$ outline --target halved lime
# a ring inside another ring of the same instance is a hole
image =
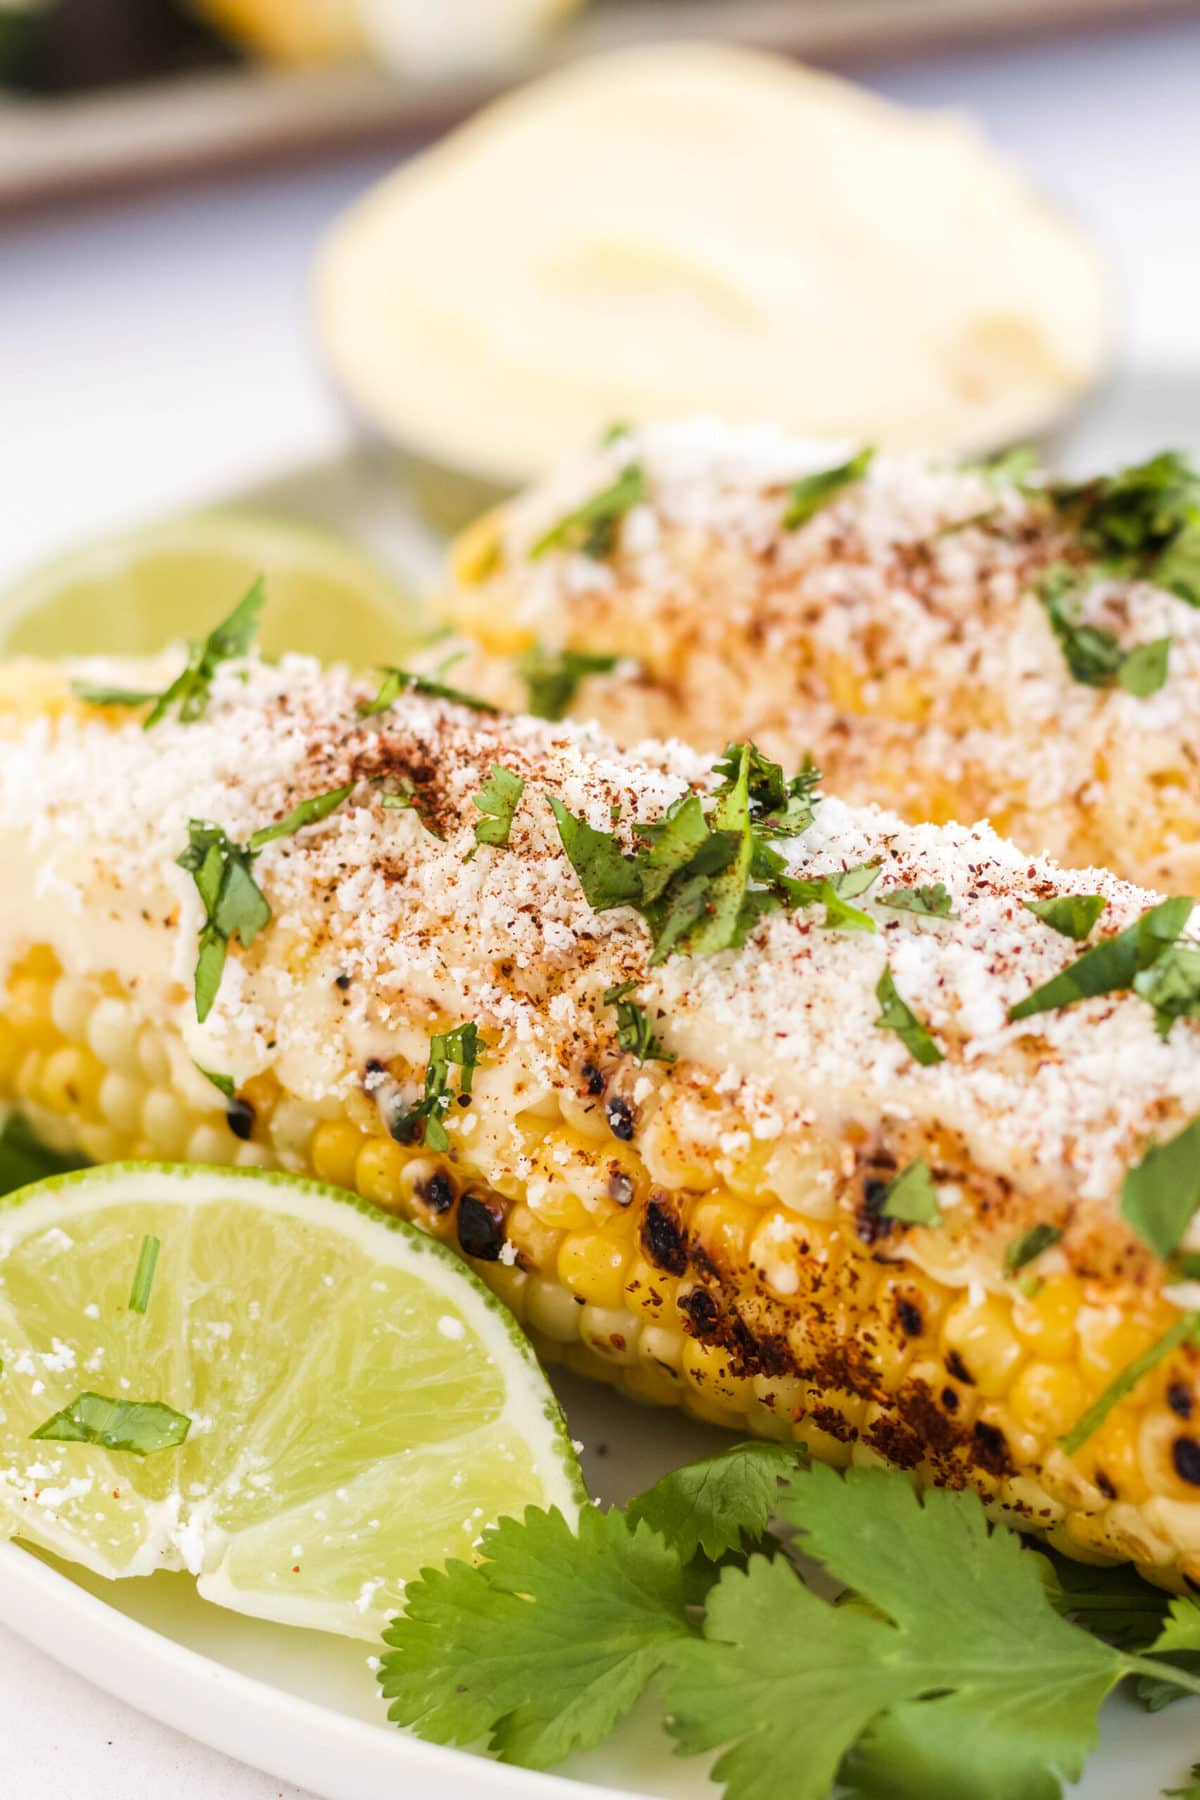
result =
[[[234,605],[258,574],[265,575],[267,600],[260,639],[265,655],[297,650],[363,667],[396,660],[412,643],[421,623],[416,602],[383,566],[349,542],[292,521],[234,512],[216,512],[173,521],[85,545],[29,573],[0,597],[0,653],[40,655],[143,655],[179,639],[202,638]]]
[[[435,1240],[339,1190],[275,1174],[181,1166],[111,1165],[43,1182],[0,1203],[0,1527],[110,1578],[187,1568],[207,1599],[245,1614],[374,1639],[420,1568],[471,1555],[481,1531],[501,1515],[556,1504],[573,1519],[585,1495],[559,1410],[517,1325],[489,1291]]]

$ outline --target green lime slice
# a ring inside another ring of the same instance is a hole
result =
[[[421,1568],[466,1557],[489,1522],[532,1506],[557,1505],[573,1520],[585,1497],[564,1423],[530,1348],[505,1308],[438,1241],[336,1189],[268,1172],[114,1164],[45,1181],[0,1203],[0,1527],[109,1578],[189,1569],[204,1597],[240,1613],[374,1639]]]
[[[380,564],[353,545],[321,531],[285,520],[232,512],[204,514],[89,543],[31,572],[0,596],[0,655],[144,655],[177,640],[201,638],[229,611],[259,573],[265,576],[267,597],[260,642],[267,656],[293,649],[364,668],[397,659],[412,644],[422,626],[418,604]]]

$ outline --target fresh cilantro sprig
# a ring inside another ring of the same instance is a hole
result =
[[[624,516],[645,498],[646,484],[644,471],[638,463],[630,463],[623,468],[613,482],[564,515],[534,542],[528,553],[530,561],[539,559],[552,549],[580,553],[594,560],[603,560],[610,555],[616,540],[617,527]]]
[[[517,672],[527,687],[527,707],[531,715],[553,721],[561,721],[572,703],[580,682],[587,676],[612,672],[622,659],[617,655],[571,650],[553,651],[536,646],[523,653],[516,663]]]
[[[398,1142],[409,1144],[421,1139],[425,1146],[439,1153],[449,1151],[450,1143],[443,1121],[456,1097],[461,1105],[469,1105],[476,1070],[481,1062],[484,1046],[475,1021],[466,1021],[446,1032],[431,1037],[422,1098],[411,1105],[401,1107],[392,1120],[391,1132]],[[451,1087],[451,1070],[454,1066],[459,1070],[457,1097]]]
[[[203,820],[189,820],[189,844],[176,860],[178,866],[191,874],[204,908],[205,918],[200,934],[194,977],[194,991],[198,1022],[206,1021],[220,988],[229,944],[236,937],[247,949],[272,918],[271,907],[251,872],[254,861],[266,844],[325,819],[350,795],[352,783],[302,802],[283,819],[257,830],[244,845],[232,841],[221,826]]]
[[[1159,1035],[1167,1036],[1178,1019],[1200,1017],[1200,948],[1175,943],[1148,968],[1140,971],[1133,978],[1133,990],[1153,1007]]]
[[[403,693],[412,693],[428,698],[441,699],[487,715],[497,715],[501,709],[486,699],[449,685],[434,676],[427,676],[390,665],[384,665],[381,670],[383,678],[377,693],[372,700],[359,703],[357,710],[361,717],[375,716],[389,710]],[[442,672],[460,658],[452,657],[442,667]]]
[[[1081,622],[1078,615],[1079,602],[1089,576],[1064,564],[1053,565],[1041,579],[1039,591],[1046,615],[1072,677],[1081,684],[1102,689],[1119,686],[1136,698],[1145,698],[1161,689],[1167,680],[1171,639],[1167,636],[1125,649],[1112,631]]]
[[[1139,1604],[1091,1570],[1088,1589],[1059,1585],[1052,1561],[989,1521],[971,1492],[934,1491],[923,1498],[895,1471],[807,1467],[789,1446],[749,1444],[668,1477],[620,1513],[585,1508],[576,1532],[556,1513],[531,1509],[484,1532],[475,1567],[456,1562],[409,1585],[404,1615],[387,1630],[379,1677],[392,1720],[438,1742],[470,1743],[485,1737],[502,1760],[542,1769],[601,1742],[650,1687],[682,1754],[719,1753],[713,1772],[729,1800],[827,1800],[836,1782],[861,1800],[958,1800],[1060,1800],[1063,1781],[1077,1779],[1095,1742],[1100,1703],[1126,1677],[1200,1692],[1195,1672],[1159,1656],[1191,1642],[1193,1601],[1177,1601],[1184,1622],[1168,1632],[1158,1609]],[[1106,1643],[1070,1620],[1101,1618],[1137,1648]],[[809,1585],[792,1545],[824,1565],[822,1585]]]
[[[483,816],[474,827],[475,847],[469,852],[466,860],[471,860],[480,846],[506,848],[509,843],[513,821],[525,787],[524,780],[502,765],[492,763],[489,778],[472,798],[472,803]]]
[[[149,730],[158,723],[176,706],[180,722],[191,723],[202,716],[207,706],[212,680],[220,663],[247,655],[256,638],[259,619],[266,598],[263,576],[258,577],[232,610],[201,642],[190,644],[187,662],[180,674],[161,693],[97,686],[83,682],[72,682],[73,692],[90,704],[129,707],[152,705],[142,728]]]
[[[1064,970],[1008,1009],[1010,1021],[1019,1021],[1045,1011],[1061,1009],[1102,994],[1131,989],[1138,974],[1151,968],[1177,941],[1196,903],[1186,896],[1170,898],[1146,910],[1133,925],[1093,946]]]
[[[635,979],[609,988],[604,995],[604,1003],[615,1007],[618,1019],[617,1040],[620,1047],[634,1055],[640,1064],[651,1060],[672,1063],[677,1060],[676,1053],[667,1050],[654,1034],[652,1025],[644,1009],[630,997],[640,985]]]
[[[794,530],[806,523],[843,487],[860,481],[867,474],[875,454],[874,448],[865,448],[841,464],[801,477],[791,485],[787,507],[782,522],[784,530]]]
[[[874,920],[847,903],[846,892],[861,892],[879,872],[874,864],[813,879],[790,878],[785,859],[771,846],[771,839],[800,835],[812,822],[820,773],[809,763],[790,780],[752,744],[731,745],[713,768],[721,782],[706,800],[694,793],[679,797],[658,819],[635,828],[641,844],[628,855],[613,834],[598,830],[554,796],[547,796],[562,844],[589,903],[597,912],[630,905],[644,916],[653,938],[653,965],[672,953],[704,955],[743,944],[756,922],[768,912],[825,902],[827,925],[874,930]]]
[[[1061,1440],[1063,1449],[1070,1455],[1075,1454],[1102,1425],[1116,1406],[1130,1394],[1153,1369],[1185,1344],[1200,1342],[1200,1312],[1183,1312],[1161,1337],[1123,1368]]]
[[[128,1452],[142,1457],[182,1444],[188,1436],[192,1420],[162,1402],[136,1402],[84,1392],[30,1434],[32,1440],[90,1444],[110,1450]]]
[[[1200,475],[1185,454],[1169,450],[1111,475],[1080,484],[1052,484],[1045,490],[1057,508],[1076,524],[1080,543],[1105,574],[1146,579],[1200,607]]]

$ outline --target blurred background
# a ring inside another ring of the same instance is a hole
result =
[[[1165,434],[1190,441],[1200,370],[1194,300],[1200,269],[1191,220],[1200,171],[1200,4],[1183,0],[0,0],[0,374],[4,511],[0,579],[70,540],[270,481],[288,467],[327,463],[355,441],[362,421],[313,324],[312,265],[329,228],[369,186],[503,92],[597,52],[657,42],[742,44],[839,73],[906,107],[961,112],[1104,259],[1114,316],[1114,352],[1090,382],[1087,456],[1135,455]],[[477,306],[489,306],[488,268],[479,268]],[[613,92],[610,127],[620,139],[622,99]],[[694,194],[709,178],[693,146]],[[798,191],[813,179],[801,166],[792,175]]]

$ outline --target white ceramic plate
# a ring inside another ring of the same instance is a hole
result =
[[[0,1543],[0,1622],[105,1690],[200,1741],[330,1800],[614,1800],[630,1794],[672,1800],[705,1800],[714,1794],[702,1759],[676,1760],[649,1704],[636,1713],[612,1743],[545,1776],[502,1766],[479,1755],[427,1745],[387,1725],[362,1645],[242,1619],[201,1602],[187,1577],[167,1575],[113,1585],[35,1557],[17,1545]],[[663,1472],[727,1444],[726,1436],[675,1415],[642,1409],[603,1388],[565,1378],[557,1382],[593,1493],[605,1501],[623,1501]],[[327,467],[297,471],[250,494],[224,497],[310,518],[365,539],[415,577],[427,575],[438,554],[432,535],[400,510],[391,471],[365,458],[349,458]],[[1127,376],[1101,398],[1060,447],[1063,463],[1080,474],[1165,447],[1200,447],[1200,379],[1184,370]],[[1196,1707],[1184,1702],[1153,1718],[1118,1697],[1104,1709],[1102,1742],[1073,1800],[1148,1800],[1180,1780],[1200,1751]]]

